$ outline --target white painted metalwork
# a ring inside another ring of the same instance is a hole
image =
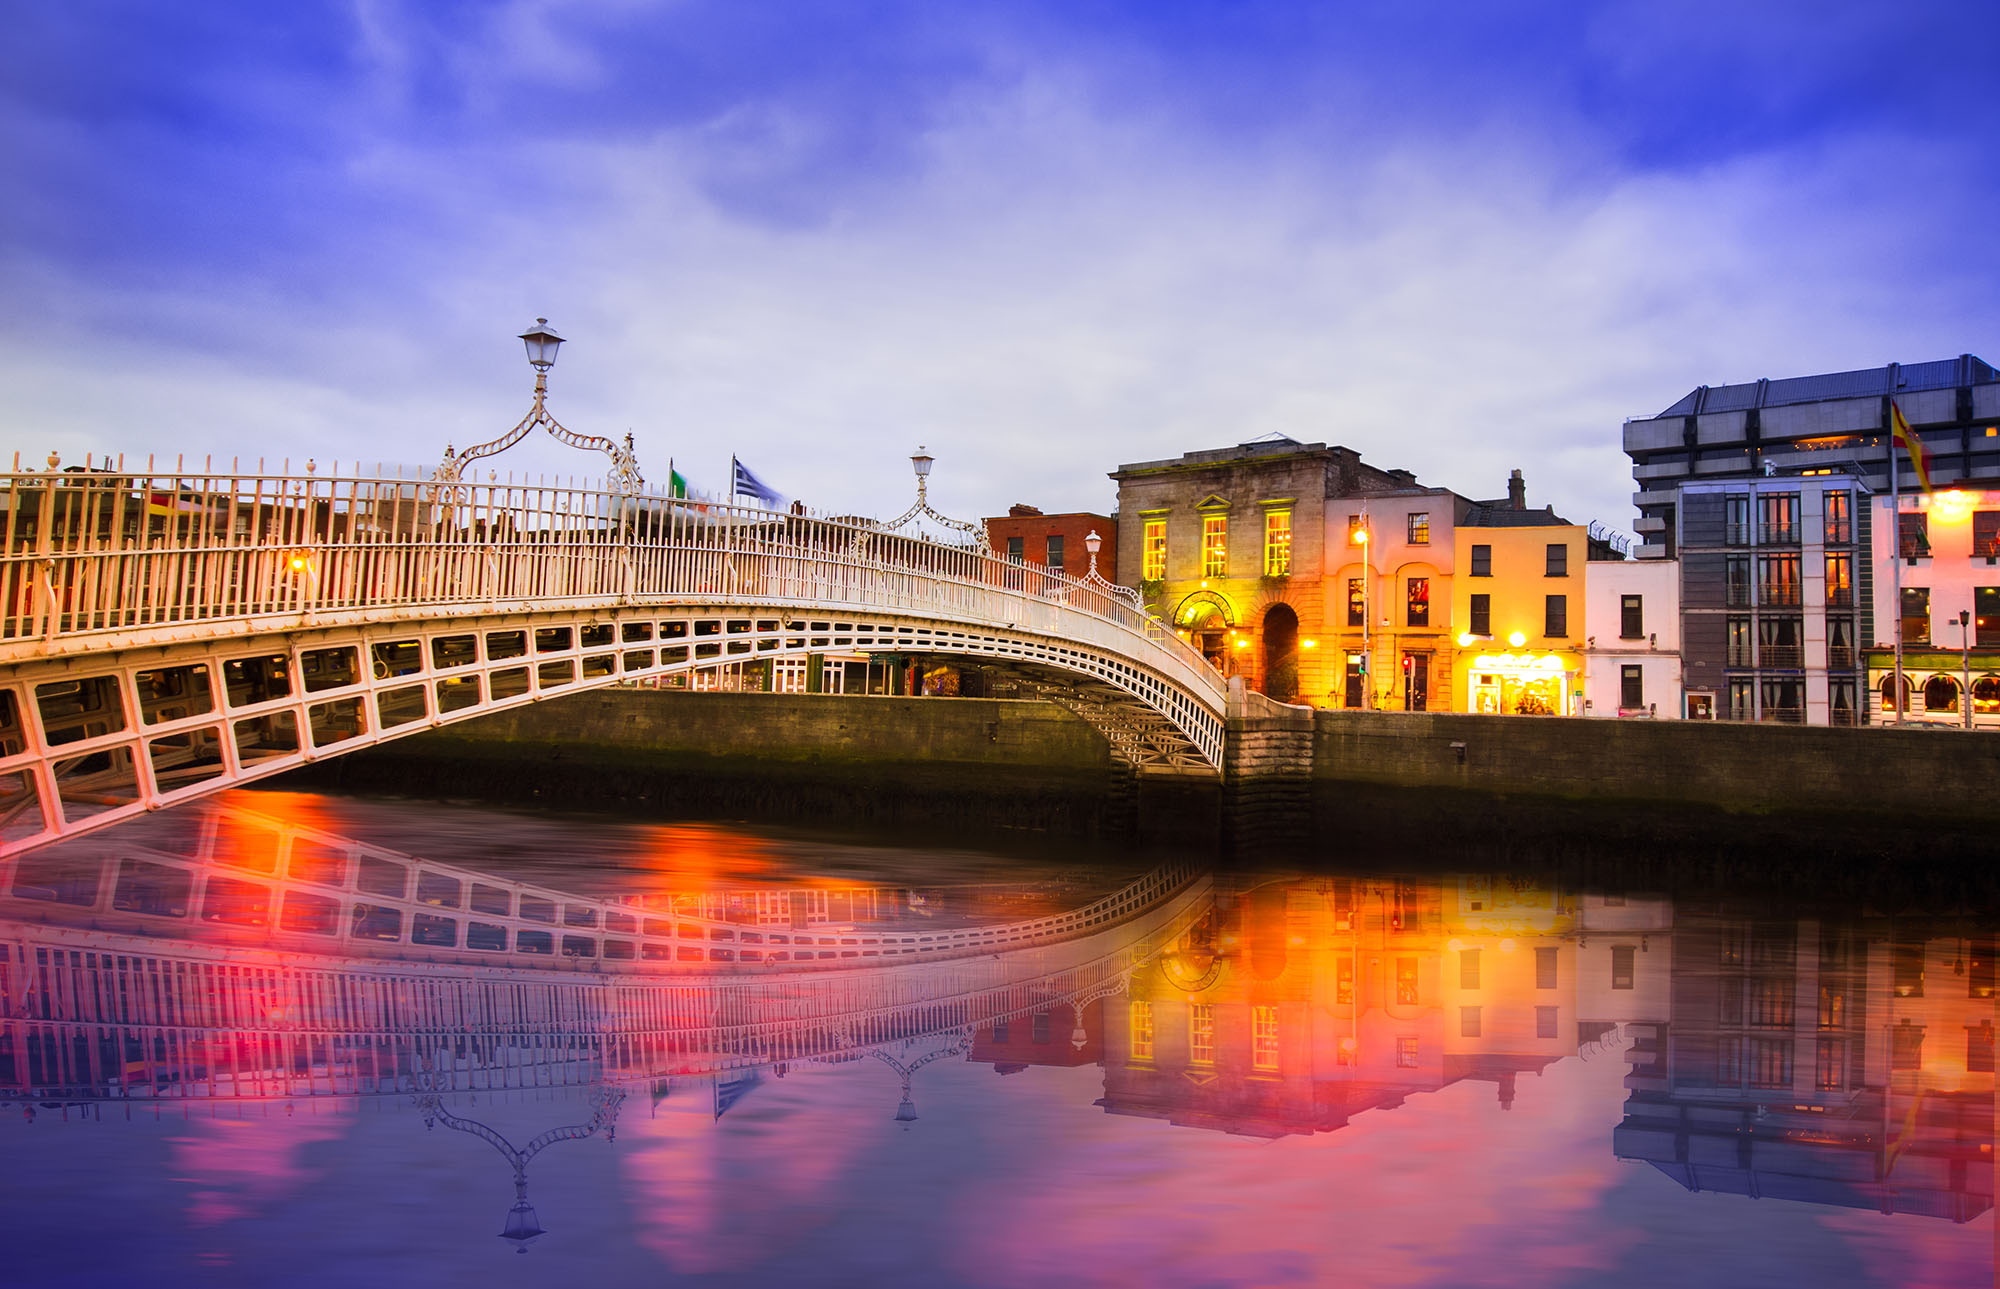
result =
[[[1038,664],[1104,681],[1158,713],[1212,768],[1220,765],[1226,686],[1198,652],[1103,583],[1009,562],[983,550],[892,535],[876,524],[576,485],[462,482],[293,473],[157,470],[149,465],[0,475],[0,854],[13,853],[324,756],[541,698],[736,661],[838,652],[932,653]]]

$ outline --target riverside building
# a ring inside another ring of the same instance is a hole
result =
[[[1891,498],[1872,498],[1872,557],[1879,572],[1872,587],[1872,629],[1865,657],[1869,689],[1877,700],[1873,719],[1878,723],[1911,722],[1934,725],[2000,728],[2000,488],[1942,487],[1933,494],[1903,497],[1899,524],[1891,524]],[[1895,680],[1895,640],[1901,636],[1904,700],[1899,713]],[[1901,560],[1900,591],[1888,571],[1891,560]]]
[[[1244,677],[1250,687],[1285,702],[1323,702],[1337,680],[1320,635],[1328,619],[1328,514],[1346,514],[1346,499],[1418,488],[1411,472],[1370,467],[1351,449],[1272,435],[1235,446],[1187,453],[1180,457],[1124,465],[1109,475],[1118,485],[1118,515],[1125,534],[1117,550],[1116,581],[1140,589],[1147,607],[1228,675]]]
[[[1871,685],[1861,647],[1887,640],[1872,592],[1891,572],[1871,558],[1871,498],[1889,494],[1889,408],[1892,397],[1932,455],[1937,479],[2000,478],[2000,374],[1980,358],[1963,354],[1956,359],[1694,389],[1657,416],[1627,420],[1622,443],[1634,464],[1640,559],[1678,559],[1686,711],[1689,717],[1849,725],[1863,720]],[[1906,467],[1899,480],[1906,498],[1921,490]]]

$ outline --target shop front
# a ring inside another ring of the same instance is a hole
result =
[[[1570,654],[1555,652],[1545,654],[1523,653],[1481,654],[1472,657],[1467,671],[1467,710],[1475,714],[1534,715],[1572,715],[1579,714],[1581,658]]]

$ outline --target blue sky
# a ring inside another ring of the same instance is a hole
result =
[[[572,339],[552,377],[553,408],[575,430],[634,436],[653,478],[671,458],[700,485],[723,486],[732,450],[775,485],[825,510],[894,513],[908,501],[907,453],[921,441],[938,457],[933,499],[957,514],[1110,507],[1113,466],[1277,432],[1339,443],[1471,495],[1497,495],[1510,467],[1571,518],[1630,522],[1630,471],[1617,443],[1623,417],[1657,412],[1694,385],[1974,353],[1995,359],[1996,9],[1990,4],[902,4],[596,3],[98,4],[85,1],[16,12],[0,60],[0,142],[12,181],[0,215],[1,361],[8,437],[25,455],[172,452],[421,463],[512,426],[531,386],[514,334],[543,314]],[[543,440],[498,459],[515,469],[596,473],[596,462]]]

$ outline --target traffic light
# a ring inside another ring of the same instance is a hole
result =
[[[1404,654],[1401,659],[1401,666],[1406,678],[1411,674],[1413,666],[1413,656],[1409,654]]]

